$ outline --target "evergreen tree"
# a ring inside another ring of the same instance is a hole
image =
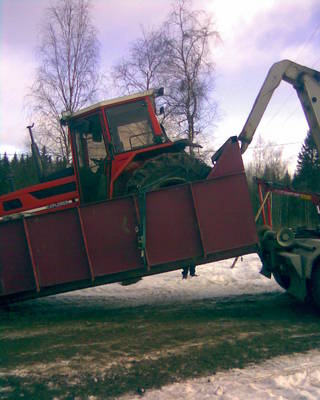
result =
[[[52,169],[51,162],[51,156],[48,154],[46,146],[42,146],[40,153],[40,157],[42,165],[43,171],[45,175],[51,172],[51,167]]]
[[[294,180],[294,186],[301,190],[307,190],[316,192],[320,192],[320,161],[319,156],[314,140],[310,131],[309,131],[303,145],[298,157],[296,172]]]
[[[8,193],[10,190],[10,163],[8,157],[6,153],[5,152],[3,158],[0,159],[0,192],[1,194]]]
[[[309,131],[306,137],[298,157],[296,172],[294,177],[293,184],[296,189],[304,191],[320,192],[320,161],[318,152],[311,132]],[[302,201],[300,200],[295,209],[295,215],[298,216],[299,220],[302,220],[304,225],[311,226],[315,225],[317,222],[317,214],[314,205],[308,201]]]
[[[30,154],[23,154],[19,156],[16,153],[10,160],[6,153],[3,155],[0,154],[0,195],[6,194],[14,190],[18,190],[30,186],[40,183],[36,170],[33,158]],[[59,157],[53,158],[47,151],[44,145],[41,150],[40,155],[46,177],[70,167],[67,159]],[[63,176],[58,174],[56,178]]]
[[[25,160],[25,156],[22,154],[19,159],[15,163],[12,159],[11,166],[12,172],[14,176],[14,180],[16,189],[19,189],[27,185],[29,172],[26,168]]]

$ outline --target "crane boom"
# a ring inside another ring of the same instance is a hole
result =
[[[320,155],[320,72],[288,60],[283,60],[274,64],[270,69],[255,101],[253,107],[241,132],[238,138],[241,143],[241,153],[243,154],[249,145],[275,90],[283,80],[291,84],[296,90],[310,129]]]

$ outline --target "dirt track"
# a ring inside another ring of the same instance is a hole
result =
[[[135,392],[142,388],[158,387],[166,383],[191,377],[209,374],[219,370],[242,366],[278,355],[304,351],[320,346],[319,318],[315,311],[298,303],[282,292],[220,298],[183,304],[175,302],[164,305],[121,307],[110,306],[105,302],[74,295],[65,302],[60,296],[13,305],[0,311],[1,324],[0,333],[0,398],[6,399],[27,398],[90,398],[111,398],[130,391]]]

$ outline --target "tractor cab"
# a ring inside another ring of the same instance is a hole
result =
[[[58,209],[66,207],[72,207],[74,203],[85,204],[105,200],[134,193],[135,188],[142,186],[137,180],[137,172],[153,159],[157,164],[157,170],[160,170],[158,156],[165,154],[175,154],[183,151],[189,144],[184,139],[173,142],[169,140],[157,118],[155,110],[155,98],[163,94],[163,89],[151,90],[98,103],[74,113],[64,113],[60,123],[68,127],[73,159],[73,166],[46,176],[39,174],[39,184],[3,195],[0,200],[0,217],[35,210],[32,212],[45,212],[52,208]],[[35,162],[39,161],[37,146],[32,140],[32,151]],[[31,126],[27,127],[33,140]],[[158,181],[163,176],[157,177],[152,174]],[[172,166],[169,172],[173,172]]]
[[[130,176],[130,171],[148,157],[147,153],[151,155],[150,151],[158,149],[164,145],[172,144],[161,127],[155,113],[155,97],[163,94],[162,90],[150,90],[145,92],[102,102],[96,104],[70,115],[64,115],[61,122],[68,125],[71,139],[72,150],[80,197],[84,203],[106,199],[112,197],[114,186],[119,177],[125,172],[125,176]],[[117,184],[124,191],[123,175]],[[132,164],[133,159],[138,160],[138,163]]]

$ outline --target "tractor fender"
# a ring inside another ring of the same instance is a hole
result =
[[[304,300],[308,294],[307,281],[311,279],[312,274],[312,270],[314,266],[320,258],[320,239],[307,238],[309,239],[299,239],[295,241],[295,248],[291,252],[287,251],[282,251],[278,253],[279,257],[285,260],[285,264],[290,267],[290,285],[287,291],[301,300]]]
[[[288,288],[287,287],[287,292],[302,301],[304,301],[306,297],[307,293],[307,288],[305,272],[305,267],[303,258],[301,254],[292,253],[286,252],[280,252],[279,255],[280,257],[285,259],[286,266],[289,266],[288,271],[290,271],[290,284]]]
[[[320,257],[320,239],[309,238],[305,239],[295,239],[295,247],[289,251],[281,251],[277,254],[285,259],[288,264],[292,266],[300,277],[309,279],[311,278],[312,270],[315,260]]]
[[[302,278],[303,277],[305,277],[304,271],[304,267],[302,257],[300,254],[291,253],[287,252],[280,252],[279,255],[280,257],[285,258],[286,262],[287,265],[291,265],[298,275],[299,276]]]

